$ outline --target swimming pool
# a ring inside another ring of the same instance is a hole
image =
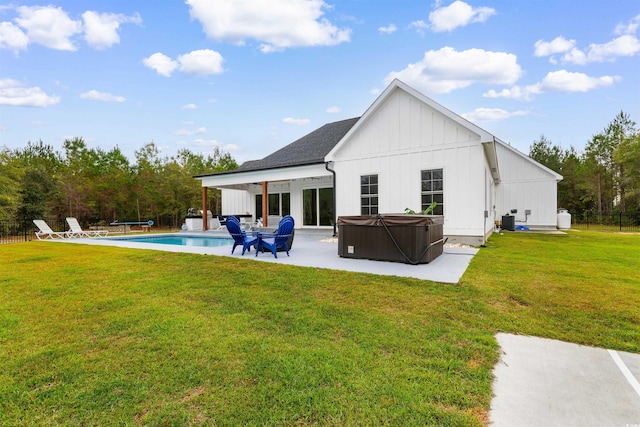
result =
[[[185,246],[212,247],[228,246],[233,244],[233,239],[225,237],[193,236],[185,235],[154,235],[150,236],[121,237],[113,238],[109,238],[106,240],[133,242],[142,243],[159,244]]]

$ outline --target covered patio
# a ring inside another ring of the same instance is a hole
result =
[[[262,226],[275,226],[284,215],[292,215],[296,221],[296,229],[304,228],[333,230],[336,220],[336,176],[333,163],[324,158],[355,124],[359,118],[353,118],[324,125],[308,134],[262,159],[243,163],[237,170],[207,174],[194,177],[202,182],[202,211],[206,212],[208,204],[208,189],[219,189],[222,193],[222,215],[250,215],[254,221],[262,218]]]

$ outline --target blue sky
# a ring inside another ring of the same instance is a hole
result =
[[[15,148],[40,140],[60,150],[65,139],[82,136],[89,146],[108,150],[117,145],[130,159],[145,143],[154,142],[167,157],[184,148],[207,155],[215,146],[230,153],[239,162],[260,158],[329,122],[362,115],[391,80],[396,77],[525,153],[540,134],[567,149],[571,144],[580,150],[622,110],[640,124],[640,2],[635,0],[443,1],[393,0],[297,0],[77,1],[51,0],[46,2],[16,1],[0,5],[0,146]]]

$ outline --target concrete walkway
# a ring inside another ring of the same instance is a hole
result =
[[[104,245],[133,248],[205,254],[292,265],[330,269],[414,278],[452,284],[458,283],[478,249],[474,248],[465,248],[445,247],[444,253],[429,264],[412,265],[401,263],[343,258],[339,256],[337,239],[332,239],[332,231],[318,230],[296,230],[290,257],[279,251],[277,260],[271,253],[260,253],[256,258],[254,250],[241,256],[241,248],[237,248],[232,256],[230,246],[214,247],[183,246],[133,242],[99,238],[63,239],[58,241],[87,244]],[[181,232],[180,235],[187,235],[229,237],[228,231],[191,232]],[[144,237],[148,235],[138,234],[130,237]]]
[[[584,346],[547,339],[498,333],[497,338],[503,353],[500,361],[494,368],[495,378],[493,388],[494,397],[491,404],[490,419],[494,427],[575,427],[640,427],[640,355]]]

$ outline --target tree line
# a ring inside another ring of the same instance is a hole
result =
[[[82,137],[64,141],[62,153],[42,142],[28,143],[26,147],[12,150],[0,147],[0,220],[63,219],[68,216],[75,216],[84,224],[104,224],[117,220],[153,220],[159,225],[179,226],[189,207],[200,207],[202,194],[200,182],[193,179],[194,175],[232,170],[239,166],[231,155],[216,148],[211,155],[196,154],[187,149],[180,150],[175,156],[161,157],[158,147],[152,142],[135,151],[135,162],[131,163],[117,146],[108,151],[88,147]],[[571,147],[565,150],[542,136],[530,146],[530,157],[562,175],[564,179],[558,183],[558,206],[575,213],[590,211],[600,216],[620,212],[640,212],[640,133],[627,113],[621,112],[602,131],[591,138],[582,153]],[[219,191],[208,191],[208,209],[215,213],[221,212],[221,199]]]
[[[173,156],[161,156],[158,147],[152,142],[135,151],[135,162],[130,162],[117,146],[106,152],[99,148],[90,148],[81,137],[64,141],[62,153],[41,141],[34,143],[29,142],[26,147],[12,150],[0,148],[0,220],[64,219],[69,216],[77,217],[84,224],[106,224],[113,221],[143,221],[152,220],[159,225],[179,227],[190,206],[200,208],[202,204],[202,193],[200,181],[194,179],[193,175],[237,169],[238,165],[231,155],[217,148],[209,155],[196,154],[187,149],[183,149]],[[219,213],[221,206],[220,194],[216,191],[209,191],[209,210]]]
[[[529,157],[559,173],[565,177],[558,184],[558,207],[566,209],[573,213],[581,214],[588,212],[601,216],[622,213],[640,212],[640,132],[628,114],[621,111],[602,131],[592,137],[587,143],[583,152],[578,152],[573,146],[565,150],[542,136],[530,146]]]

